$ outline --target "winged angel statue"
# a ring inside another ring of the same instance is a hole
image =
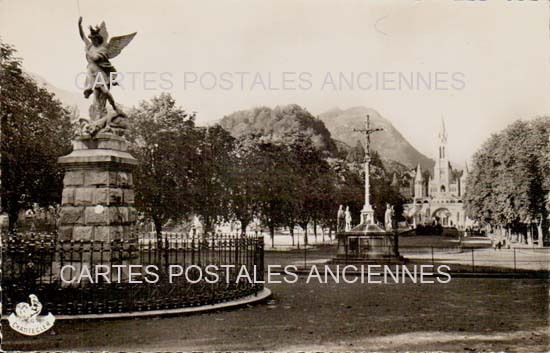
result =
[[[78,23],[80,36],[85,44],[85,50],[87,63],[87,71],[84,94],[84,98],[89,98],[93,93],[93,102],[89,109],[89,119],[80,119],[80,133],[94,136],[100,132],[110,132],[122,135],[127,127],[127,118],[123,111],[117,106],[110,91],[111,85],[116,85],[116,70],[109,60],[118,56],[121,52],[132,40],[136,34],[136,32],[126,35],[109,38],[105,22],[102,22],[99,26],[89,27],[90,33],[87,37],[82,28],[82,17],[80,17]],[[107,101],[111,106],[113,111],[108,111],[106,105]]]

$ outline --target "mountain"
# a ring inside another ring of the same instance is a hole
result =
[[[58,100],[67,108],[72,111],[76,109],[77,116],[88,117],[89,108],[93,100],[93,96],[86,100],[81,92],[65,90],[57,87],[48,82],[48,81],[39,75],[31,72],[25,71],[25,74],[35,82],[37,86],[45,89],[51,93],[53,93]],[[124,111],[128,110],[127,106],[117,101],[116,104]],[[109,104],[106,109],[110,109]]]
[[[357,140],[364,141],[364,135],[359,132],[355,132],[354,129],[365,129],[365,118],[367,114],[370,116],[371,128],[383,128],[384,132],[376,132],[371,135],[371,149],[377,151],[383,159],[396,161],[410,168],[414,168],[419,162],[423,170],[431,170],[434,165],[434,161],[421,153],[412,146],[391,123],[391,122],[380,115],[376,110],[365,107],[354,107],[344,110],[337,108],[328,111],[319,115],[319,117],[324,123],[326,127],[330,132],[333,139],[344,142],[349,146],[354,146],[357,142]]]
[[[219,123],[223,128],[230,132],[232,136],[237,137],[248,134],[255,133],[271,136],[275,139],[283,138],[285,135],[296,133],[302,133],[310,137],[313,143],[318,150],[327,151],[331,154],[336,153],[337,149],[336,143],[332,140],[331,135],[322,121],[316,118],[305,109],[295,104],[290,104],[283,106],[278,106],[272,109],[267,107],[259,107],[248,110],[237,111],[221,119]]]
[[[295,104],[284,105],[273,108],[261,107],[235,112],[221,119],[218,123],[235,137],[248,133],[258,133],[280,137],[288,133],[301,132],[311,137],[316,147],[334,154],[340,151],[340,155],[345,156],[347,152],[359,139],[363,140],[365,136],[353,131],[354,128],[363,129],[366,114],[370,114],[372,127],[385,129],[383,133],[375,133],[371,135],[372,149],[378,151],[383,161],[394,161],[413,169],[419,163],[424,170],[433,168],[434,162],[414,148],[388,120],[383,117],[374,109],[363,107],[354,107],[344,110],[336,108],[320,114],[318,119],[304,109]],[[53,85],[37,74],[26,72],[37,84],[52,93],[66,106],[70,108],[76,107],[82,116],[87,116],[88,108],[91,102],[87,100],[78,92],[61,89]],[[402,168],[395,164],[396,171]]]

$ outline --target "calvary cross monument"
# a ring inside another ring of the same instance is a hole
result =
[[[364,129],[354,129],[354,131],[363,133],[366,137],[365,156],[365,202],[361,214],[361,220],[360,224],[348,231],[339,231],[337,234],[338,242],[337,255],[333,262],[337,263],[342,261],[351,262],[397,263],[404,260],[398,253],[396,237],[392,230],[388,231],[376,224],[374,217],[374,210],[370,202],[370,134],[384,130],[381,128],[372,128],[370,124],[370,116],[367,115]]]
[[[374,224],[374,211],[370,203],[370,163],[371,159],[370,154],[370,135],[375,132],[384,130],[381,128],[374,128],[376,129],[370,127],[370,117],[371,116],[367,115],[364,129],[354,129],[355,132],[360,132],[366,135],[365,162],[365,202],[363,208],[361,212],[361,224]]]

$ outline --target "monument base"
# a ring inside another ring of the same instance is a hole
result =
[[[406,262],[405,258],[399,254],[397,233],[386,231],[375,224],[361,224],[348,232],[343,232],[337,233],[338,244],[336,257],[332,259],[331,263],[359,263],[382,264],[401,264]]]
[[[133,167],[137,164],[137,160],[127,152],[127,143],[124,138],[111,134],[99,134],[93,138],[89,137],[79,137],[73,141],[73,150],[69,155],[61,157],[57,161],[65,168],[64,185],[58,231],[59,240],[92,241],[109,242],[113,240],[129,240],[135,237],[133,226],[136,222],[137,214],[134,206],[134,196],[132,172]]]
[[[366,203],[361,211],[361,225],[368,224],[373,224],[374,220],[374,211],[371,205]]]

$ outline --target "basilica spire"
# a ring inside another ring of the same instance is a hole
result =
[[[441,143],[442,145],[446,144],[447,140],[447,134],[446,130],[445,123],[443,116],[441,118],[441,129],[439,135],[438,134]]]
[[[425,196],[424,189],[424,179],[422,173],[420,162],[417,166],[414,184],[414,198],[422,198]]]
[[[415,181],[419,181],[419,182],[423,181],[423,178],[420,163],[418,163],[416,171],[415,180]]]
[[[467,219],[463,207],[463,198],[466,191],[466,187],[468,176],[468,164],[465,162],[465,167],[461,176],[457,178],[454,173],[450,163],[447,148],[448,137],[444,119],[442,116],[441,121],[441,127],[438,135],[435,139],[435,146],[433,173],[422,172],[420,164],[417,165],[415,175],[413,175],[414,171],[411,171],[411,185],[409,185],[413,192],[412,201],[404,206],[407,213],[412,215],[413,225],[427,224],[431,224],[435,221],[444,227],[464,227]]]
[[[441,129],[438,135],[439,139],[436,164],[437,163],[438,164],[446,165],[447,155],[446,147],[447,143],[447,133],[444,120],[442,116],[441,121]]]

